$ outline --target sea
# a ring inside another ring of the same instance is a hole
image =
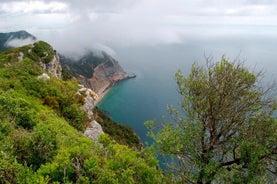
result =
[[[152,140],[147,135],[147,130],[143,122],[149,120],[153,120],[158,124],[164,123],[171,120],[167,112],[167,106],[171,105],[179,109],[180,99],[174,77],[175,72],[180,68],[186,77],[189,74],[192,64],[205,65],[205,58],[209,57],[213,61],[219,61],[223,55],[231,61],[240,59],[250,71],[256,72],[263,71],[263,84],[267,85],[274,81],[277,81],[277,36],[271,36],[260,34],[246,35],[238,35],[214,37],[201,39],[196,36],[175,44],[165,44],[117,46],[113,47],[116,53],[116,58],[124,69],[128,72],[133,73],[138,77],[121,82],[113,87],[97,106],[109,114],[111,118],[120,123],[131,127],[141,139],[144,144],[151,144]]]

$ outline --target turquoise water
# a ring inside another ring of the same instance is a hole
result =
[[[205,64],[204,55],[213,56],[214,60],[219,60],[223,54],[232,60],[238,56],[244,61],[246,66],[249,66],[251,70],[263,70],[265,74],[265,81],[277,80],[277,38],[264,36],[249,36],[245,37],[229,37],[217,39],[216,38],[203,40],[191,39],[181,44],[164,45],[154,46],[136,46],[114,47],[117,54],[116,58],[126,71],[133,72],[137,74],[136,78],[121,82],[112,89],[103,99],[98,106],[108,112],[113,119],[123,124],[129,125],[139,135],[143,142],[151,140],[146,136],[147,131],[144,125],[145,121],[153,119],[159,123],[162,122],[162,116],[167,116],[167,105],[171,104],[178,107],[179,99],[176,85],[174,79],[174,74],[180,67],[185,75],[190,71],[191,65],[194,61],[200,64]]]
[[[143,123],[148,120],[152,119],[157,121],[161,121],[161,116],[167,114],[166,109],[166,105],[172,101],[176,101],[175,97],[177,94],[172,95],[173,91],[167,91],[165,83],[157,80],[154,82],[150,80],[146,80],[145,77],[137,76],[137,78],[132,79],[124,81],[119,84],[112,89],[104,98],[99,104],[98,106],[108,112],[111,117],[115,120],[121,123],[131,126],[144,142],[147,140],[149,141],[146,136],[147,131]]]

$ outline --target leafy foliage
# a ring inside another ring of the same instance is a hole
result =
[[[106,113],[97,107],[95,107],[94,110],[94,114],[96,121],[100,124],[103,129],[103,131],[111,136],[111,138],[112,138],[118,142],[118,143],[127,145],[132,148],[139,150],[141,149],[142,144],[140,140],[133,130],[129,127],[125,125],[119,124],[112,120],[109,116],[105,114]]]
[[[277,146],[276,148],[277,136],[276,132],[277,126],[277,121],[271,118],[272,114],[276,108],[275,100],[272,95],[273,88],[264,89],[258,85],[258,80],[259,74],[255,74],[250,72],[238,62],[231,63],[224,56],[220,61],[214,64],[207,62],[206,68],[193,65],[191,72],[188,77],[184,77],[180,70],[176,74],[176,79],[181,97],[181,106],[185,114],[180,113],[172,107],[168,108],[173,121],[164,125],[158,132],[153,129],[154,122],[148,122],[147,124],[150,129],[149,135],[154,138],[157,148],[161,153],[174,156],[178,161],[174,169],[178,179],[184,182],[210,183],[215,181],[219,183],[226,182],[238,183],[267,182],[273,182],[274,176],[276,179],[276,164]]]
[[[54,56],[56,51],[47,43],[42,41],[39,41],[34,43],[34,46],[31,52],[30,54],[29,52],[30,57],[34,59],[35,60],[42,61],[43,63],[47,63],[51,62]]]

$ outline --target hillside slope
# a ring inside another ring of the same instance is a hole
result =
[[[135,151],[125,146],[118,144],[105,134],[100,137],[99,141],[102,145],[101,147],[93,141],[83,136],[84,127],[88,122],[88,118],[86,112],[80,108],[84,102],[84,95],[77,93],[80,84],[75,80],[62,81],[57,74],[62,71],[56,71],[51,74],[52,70],[46,70],[49,65],[58,70],[60,68],[51,65],[56,56],[55,52],[51,46],[44,42],[37,42],[35,44],[13,49],[0,53],[0,165],[0,183],[161,183],[168,182],[168,180],[157,167],[157,161],[151,153],[146,150],[139,151]]]

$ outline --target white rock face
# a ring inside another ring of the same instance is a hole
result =
[[[86,129],[84,133],[84,137],[85,136],[96,142],[98,142],[98,139],[101,134],[105,134],[104,133],[100,124],[94,120],[92,121],[91,121],[89,125]]]
[[[37,78],[43,80],[49,80],[50,78],[48,74],[44,73],[43,74],[38,76]]]
[[[18,61],[22,61],[24,57],[24,53],[22,52],[20,52],[18,57]]]
[[[93,98],[89,95],[88,94],[85,98],[85,102],[83,106],[81,108],[86,111],[89,119],[93,119],[93,113],[92,111],[94,107],[94,102]]]
[[[86,129],[84,133],[84,136],[88,137],[92,140],[97,143],[98,141],[99,136],[104,133],[100,124],[94,120],[93,114],[94,102],[96,98],[98,98],[97,94],[90,89],[88,88],[83,87],[85,86],[80,85],[81,88],[79,89],[77,93],[80,95],[84,95],[85,96],[85,100],[84,104],[81,108],[86,111],[87,115],[90,120],[92,120],[88,126],[87,125]]]
[[[85,95],[85,102],[83,106],[81,108],[86,111],[87,114],[89,119],[93,119],[94,118],[93,115],[93,111],[95,98],[97,98],[96,94],[91,89],[83,87],[83,86],[81,86],[82,88],[79,89],[77,93],[80,95]]]
[[[53,74],[51,75],[57,78],[60,79],[62,78],[62,69],[60,61],[58,54],[55,54],[51,62],[47,63],[40,62],[40,64],[43,70],[48,71],[46,72]]]
[[[78,91],[77,93],[80,95],[85,95],[85,102],[83,106],[81,108],[86,111],[89,119],[93,119],[94,118],[93,115],[94,102],[98,99],[98,95],[95,92],[88,88],[86,88],[82,86],[79,87],[81,87]]]

